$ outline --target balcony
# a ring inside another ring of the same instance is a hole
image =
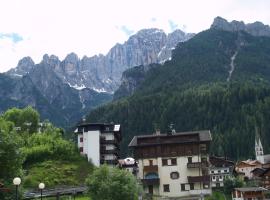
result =
[[[160,183],[160,179],[158,178],[148,178],[144,179],[141,179],[142,183],[145,185],[159,185]]]
[[[109,160],[101,159],[100,162],[100,164],[104,164],[115,165],[118,163],[117,159],[113,160]]]
[[[158,166],[156,165],[150,165],[148,166],[144,166],[143,170],[145,174],[146,173],[153,172],[158,172]]]
[[[157,172],[151,172],[147,173],[144,177],[144,179],[141,179],[142,183],[145,185],[159,185],[160,183],[160,181],[159,176]]]
[[[116,149],[107,150],[102,148],[100,151],[101,154],[112,154],[119,155],[119,151]]]
[[[204,168],[208,167],[208,163],[204,162],[193,162],[191,163],[187,163],[187,168]]]
[[[198,182],[209,183],[210,181],[210,176],[190,176],[186,177],[188,178],[188,183],[194,183]]]
[[[205,196],[206,195],[211,195],[211,190],[209,189],[203,189],[199,190],[191,190],[189,191],[190,195],[197,195],[195,196],[200,195],[201,195],[201,194]]]
[[[104,138],[100,138],[100,143],[103,144],[118,144],[119,143],[118,140],[115,139],[111,140],[107,140]]]

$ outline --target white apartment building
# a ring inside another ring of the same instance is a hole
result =
[[[89,161],[91,160],[95,166],[100,166],[100,164],[106,163],[110,165],[116,165],[119,158],[119,150],[120,152],[119,144],[121,140],[121,132],[120,125],[109,124],[101,123],[84,123],[77,126],[75,133],[77,133],[78,147],[82,155],[86,155]]]
[[[208,173],[209,149],[209,144],[211,140],[211,136],[210,131],[201,131],[176,133],[174,132],[167,134],[161,134],[158,132],[153,135],[147,135],[135,136],[128,146],[133,148],[135,159],[138,160],[138,178],[142,181],[145,192],[153,196],[157,199],[176,199],[186,197],[194,197],[191,199],[199,199],[211,194],[210,177]]]

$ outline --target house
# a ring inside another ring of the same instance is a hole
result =
[[[130,143],[129,147],[133,148],[133,152],[136,160],[138,160],[138,165],[139,169],[138,173],[138,177],[142,182],[145,192],[151,195],[167,199],[173,198],[174,199],[185,197],[194,197],[191,199],[198,199],[203,196],[211,194],[210,177],[208,173],[209,151],[209,145],[212,139],[210,131],[176,132],[173,129],[171,132],[163,134],[158,131],[152,135],[145,135],[135,136]]]
[[[211,186],[212,188],[216,188],[223,187],[224,185],[224,180],[233,176],[234,164],[234,162],[227,159],[221,157],[211,156],[209,160],[210,160],[209,173],[210,174]]]
[[[111,123],[110,124],[102,123],[85,123],[78,125],[76,130],[74,131],[77,135],[78,147],[82,155],[86,155],[89,161],[91,160],[95,166],[100,166],[100,164],[106,163],[109,165],[115,165],[118,163],[119,155],[120,147],[119,149],[119,144],[121,140],[121,129],[119,124],[115,124]]]
[[[252,171],[253,176],[253,180],[259,184],[257,185],[259,185],[267,189],[270,189],[270,168],[257,168]]]
[[[236,164],[235,169],[236,173],[244,173],[245,180],[246,179],[251,179],[252,177],[252,173],[251,173],[254,169],[259,168],[263,167],[262,166],[261,162],[260,162],[257,160],[251,160],[249,159],[245,161],[241,161]]]
[[[134,175],[136,176],[137,174],[138,169],[138,165],[136,161],[135,160],[135,159],[129,157],[124,159],[118,160],[118,164],[119,168],[124,169],[128,171]]]
[[[233,192],[232,193],[232,200],[261,200],[265,199],[265,194],[264,196],[265,191],[268,191],[264,188],[260,187],[247,187],[245,188],[235,188]]]

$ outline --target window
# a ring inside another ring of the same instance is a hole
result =
[[[170,192],[169,184],[164,184],[163,187],[163,191],[166,192]]]
[[[224,171],[225,173],[229,171],[227,170],[226,168]]]
[[[214,171],[211,171],[212,174],[214,174]]]
[[[188,157],[188,163],[192,163],[192,157]]]
[[[153,160],[149,160],[149,165],[152,166],[153,164]]]
[[[205,183],[203,183],[203,187],[204,189],[208,189],[209,188],[209,184]]]
[[[214,176],[211,178],[214,180],[217,178]]]
[[[171,161],[171,165],[177,165],[177,159],[176,158],[172,158]]]
[[[202,157],[201,160],[201,162],[206,163],[207,163],[207,158],[206,157]]]
[[[222,172],[220,171],[222,170],[218,170],[218,173]]]
[[[185,184],[181,184],[181,191],[185,191]]]
[[[171,179],[178,179],[179,177],[179,173],[177,172],[171,172],[170,175]]]
[[[80,137],[80,142],[83,142],[83,137]]]
[[[81,152],[83,152],[83,147],[80,147],[79,150]]]
[[[216,187],[220,187],[220,183],[216,183]]]
[[[162,164],[163,166],[167,166],[168,164],[168,160],[166,159],[162,159]]]
[[[190,183],[190,190],[194,190],[194,183]]]

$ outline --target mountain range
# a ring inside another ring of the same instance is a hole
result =
[[[11,107],[23,107],[29,105],[38,109],[43,119],[49,119],[58,126],[67,127],[71,126],[79,120],[92,109],[97,106],[110,101],[115,90],[119,87],[121,80],[122,72],[127,69],[137,65],[147,65],[153,63],[162,63],[171,58],[171,52],[179,42],[183,42],[188,40],[195,35],[178,30],[168,34],[161,30],[152,28],[154,29],[144,29],[133,35],[124,44],[117,44],[109,51],[107,55],[98,55],[91,57],[84,56],[81,60],[74,52],[67,55],[65,59],[61,61],[57,56],[44,54],[42,61],[36,65],[30,57],[26,57],[21,59],[16,67],[1,75],[0,80],[1,98],[0,113]]]

